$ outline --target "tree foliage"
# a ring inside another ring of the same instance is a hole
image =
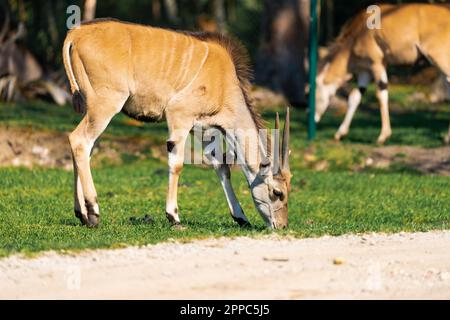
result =
[[[248,47],[253,56],[255,55],[261,39],[263,0],[129,0],[125,1],[109,0],[98,0],[96,11],[96,17],[113,17],[129,21],[157,26],[194,30],[199,28],[199,21],[208,19],[238,38]],[[83,10],[84,0],[1,0],[9,5],[12,15],[12,26],[17,27],[20,21],[25,23],[27,34],[24,42],[45,66],[56,68],[60,67],[60,49],[67,30],[66,24],[67,16],[66,10],[68,6],[74,4],[80,6]],[[357,12],[373,2],[372,0],[338,0],[333,2],[333,13],[323,12],[324,17],[332,15],[334,35],[339,31],[339,27],[349,18]],[[403,3],[408,2],[449,2],[445,0],[392,0],[379,2]],[[327,19],[322,19],[321,23],[322,37],[320,41],[324,42],[332,37],[323,33],[326,28]],[[4,20],[4,12],[0,16]],[[326,4],[322,6],[326,10]],[[323,4],[328,1],[322,0]]]

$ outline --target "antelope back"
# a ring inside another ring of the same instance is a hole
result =
[[[129,92],[130,97],[124,109],[130,115],[161,119],[164,109],[169,105],[182,101],[192,109],[197,104],[201,110],[192,110],[188,111],[200,114],[214,114],[228,103],[225,98],[234,90],[240,90],[232,57],[227,49],[218,39],[211,36],[184,33],[115,21],[95,20],[69,32],[64,45],[71,45],[71,59],[74,75],[81,91],[84,95],[95,94],[100,96],[109,95],[113,92]]]

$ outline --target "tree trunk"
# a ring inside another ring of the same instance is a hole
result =
[[[334,18],[334,4],[333,0],[326,0],[325,5],[325,6],[326,26],[325,34],[326,40],[327,43],[331,42],[334,38],[334,27],[335,23]]]
[[[47,16],[48,34],[51,46],[51,47],[55,48],[58,47],[59,43],[59,34],[55,16],[55,10],[53,1],[47,1],[44,8],[46,9]],[[54,61],[59,53],[60,52],[58,52],[54,50],[48,50],[48,58],[50,61]]]
[[[152,0],[152,16],[155,21],[160,21],[161,19],[161,5],[160,0]]]
[[[170,23],[175,24],[179,23],[178,22],[178,6],[176,0],[164,0],[164,4],[167,17]]]
[[[84,5],[83,21],[89,21],[94,19],[95,18],[96,6],[96,0],[85,0]]]
[[[226,31],[226,22],[225,13],[224,0],[214,0],[213,4],[214,6],[214,16],[217,23],[218,29],[218,31],[222,33]]]
[[[305,88],[307,80],[307,64],[310,0],[281,0],[277,1],[265,0],[262,25],[262,31],[263,37],[257,60],[256,73],[256,82],[261,85],[267,86],[276,91],[284,94],[291,104],[296,105],[306,105]]]
[[[232,22],[236,22],[237,20],[236,4],[236,0],[230,0],[227,2],[228,6],[228,20]]]

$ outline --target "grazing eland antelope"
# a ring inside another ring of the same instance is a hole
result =
[[[368,29],[367,24],[368,15],[363,11],[346,24],[330,49],[329,53],[322,63],[317,77],[316,104],[315,119],[318,123],[327,108],[331,98],[341,86],[351,79],[353,74],[357,75],[358,88],[353,89],[349,95],[347,112],[344,120],[335,135],[336,141],[347,134],[354,114],[370,81],[374,79],[377,85],[376,95],[380,105],[382,125],[381,132],[378,138],[378,143],[382,144],[392,135],[388,106],[388,77],[386,69],[387,65],[413,65],[422,54],[445,75],[450,84],[450,5],[411,4],[401,5],[380,5],[381,19],[381,29]],[[450,129],[445,139],[448,144],[450,140]]]
[[[218,128],[224,131],[236,133],[231,137],[236,143],[237,153],[243,155],[242,169],[248,182],[255,205],[268,227],[273,228],[286,227],[288,222],[288,197],[291,175],[289,168],[289,113],[286,117],[281,154],[281,166],[277,169],[264,147],[263,138],[258,131],[263,128],[262,120],[250,106],[248,96],[250,71],[246,52],[241,46],[219,34],[178,32],[123,22],[111,19],[99,19],[83,24],[69,32],[64,42],[63,53],[64,64],[72,91],[74,108],[79,112],[84,113],[84,117],[69,137],[74,163],[74,212],[84,225],[95,226],[99,223],[99,206],[90,168],[90,155],[95,141],[105,129],[113,116],[120,112],[138,120],[150,122],[166,119],[169,135],[167,142],[169,173],[169,182],[166,206],[166,216],[175,227],[180,225],[177,198],[178,181],[183,167],[185,143],[194,125],[200,125],[204,128]],[[233,218],[241,227],[249,224],[231,186],[229,165],[217,163],[213,165],[219,177]],[[249,141],[256,138],[256,147],[259,154],[255,161],[250,161]]]

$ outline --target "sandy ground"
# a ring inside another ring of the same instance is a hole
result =
[[[450,231],[424,233],[384,235],[377,234],[358,236],[325,237],[314,239],[296,239],[273,236],[257,239],[244,238],[203,240],[185,244],[172,242],[139,248],[88,251],[72,254],[45,253],[36,258],[11,257],[0,259],[0,299],[28,298],[75,299],[129,298],[148,299],[310,299],[327,298],[360,299],[379,298],[395,299],[399,298],[450,299]]]
[[[40,167],[61,168],[68,170],[72,170],[72,159],[68,137],[68,133],[32,130],[27,128],[16,128],[0,126],[0,167],[25,167],[32,168],[36,166]],[[143,137],[116,137],[109,135],[104,135],[102,140],[96,143],[93,152],[93,166],[100,164],[105,160],[112,164],[122,164],[121,156],[124,153],[132,155],[138,158],[144,159],[148,157],[144,153],[150,150],[154,158],[159,158],[166,155],[166,149],[165,145],[157,145],[150,139]]]

